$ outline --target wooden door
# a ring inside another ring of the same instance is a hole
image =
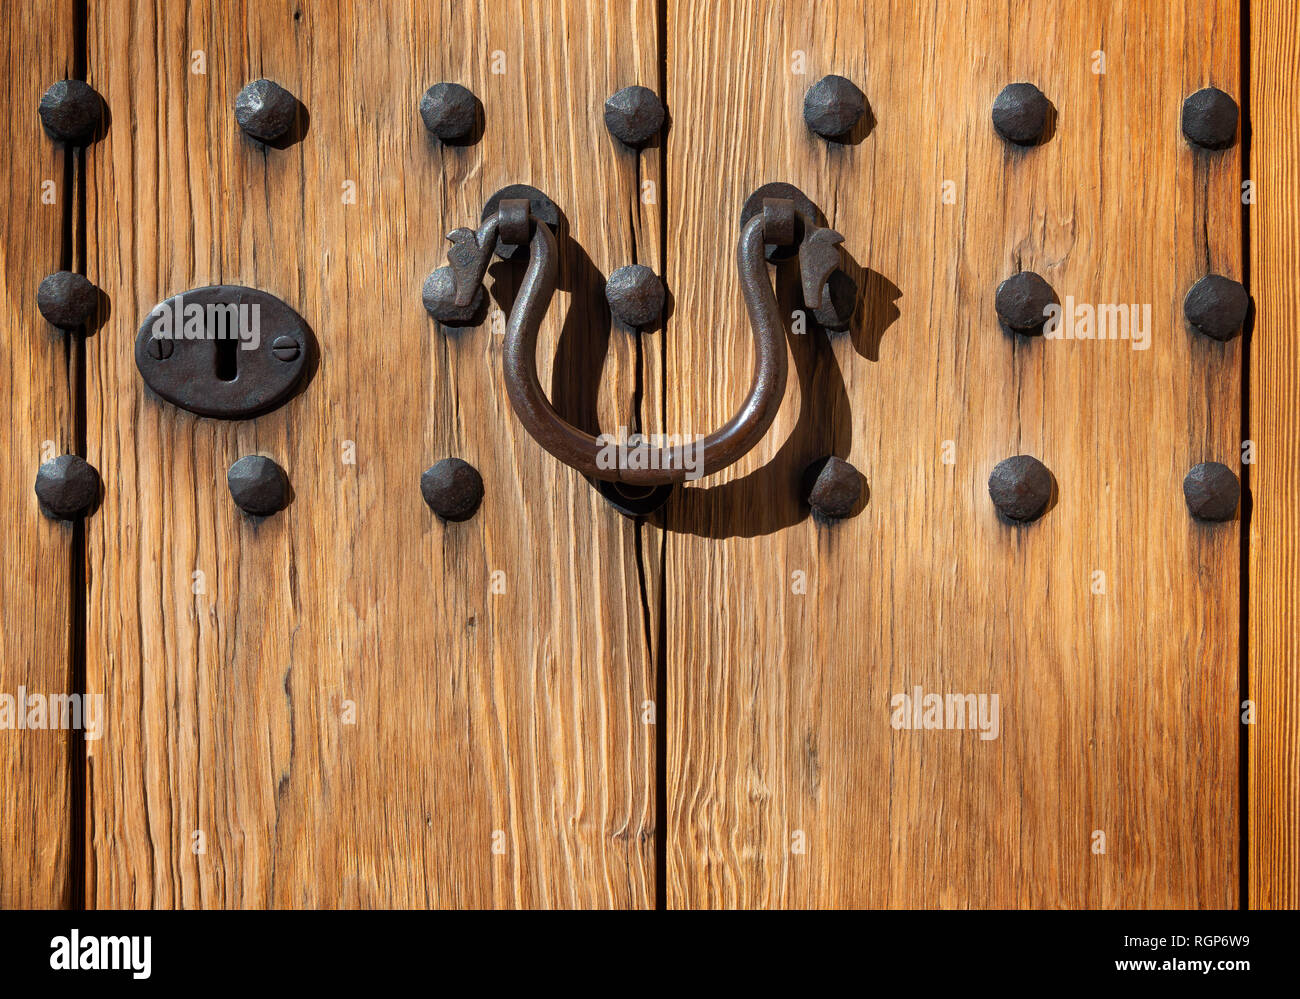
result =
[[[545,357],[560,356],[555,381],[580,420],[629,418],[637,343],[609,338],[600,274],[655,246],[658,218],[641,210],[636,179],[657,165],[610,154],[600,115],[609,92],[655,75],[655,11],[647,4],[394,4],[333,7],[288,3],[96,5],[91,73],[117,119],[90,166],[88,224],[99,235],[91,269],[114,296],[112,319],[89,349],[89,454],[113,481],[101,515],[90,523],[89,688],[104,693],[114,725],[88,756],[87,903],[96,906],[517,906],[642,907],[654,904],[654,729],[641,720],[656,683],[651,529],[628,526],[589,487],[516,432],[499,374],[500,339],[487,326],[452,337],[438,330],[420,305],[423,277],[445,261],[447,231],[477,221],[485,200],[508,183],[542,186],[564,210],[578,254],[566,255],[561,298],[548,320]],[[304,393],[279,410],[248,423],[203,420],[149,397],[127,346],[152,305],[186,288],[220,283],[255,285],[287,300],[308,320],[320,347],[319,367]],[[242,135],[231,106],[243,84],[273,77],[308,107],[307,135],[287,149],[268,149]],[[232,505],[224,477],[231,462],[247,453],[267,454],[288,470],[295,499],[281,515],[253,524]],[[423,90],[439,80],[462,81],[485,105],[484,136],[475,146],[445,147],[425,132],[417,108]],[[488,486],[483,508],[471,522],[442,525],[421,499],[420,472],[448,455],[474,463]],[[600,395],[587,373],[607,356]],[[511,296],[509,271],[494,293]]]
[[[790,337],[795,368],[780,421],[746,465],[680,496],[668,512],[668,631],[682,646],[669,680],[669,906],[1227,907],[1238,902],[1239,524],[1200,526],[1187,518],[1180,483],[1198,461],[1238,462],[1241,438],[1241,340],[1224,345],[1185,331],[1180,302],[1192,283],[1209,271],[1242,276],[1239,152],[1198,156],[1178,134],[1183,97],[1207,84],[1238,91],[1237,4],[1199,4],[1147,18],[1124,4],[1098,10],[995,2],[974,8],[839,2],[798,11],[741,3],[682,8],[669,24],[669,283],[678,297],[666,371],[674,421],[706,424],[734,404],[748,364],[736,287],[729,274],[716,290],[696,277],[734,239],[736,206],[761,182],[796,182],[839,230],[867,300],[847,335]],[[1041,273],[1064,300],[1151,304],[1151,343],[1058,341],[1004,335],[993,308],[996,285],[1021,269]],[[859,144],[827,145],[799,120],[804,91],[828,72],[851,77],[865,93],[876,122]],[[995,463],[1022,452],[1043,460],[1058,484],[1056,505],[1029,527],[1000,523],[985,486]],[[894,729],[890,699],[916,691],[999,697],[1000,733]],[[829,453],[853,462],[871,491],[861,515],[827,528],[810,520],[797,488],[802,468]],[[990,109],[1001,88],[1014,81],[1034,81],[1057,109],[1054,135],[1031,150],[1009,148],[991,128]],[[689,330],[729,330],[703,365]]]
[[[0,689],[76,690],[105,699],[101,739],[0,732],[0,905],[97,908],[428,907],[1283,907],[1300,901],[1300,789],[1290,596],[1295,586],[1294,357],[1283,317],[1294,313],[1298,156],[1287,131],[1300,76],[1288,4],[1078,5],[630,0],[129,3],[17,4],[5,30],[12,146],[3,281],[15,334],[0,342],[0,369],[16,414],[0,483],[12,521]],[[477,224],[486,199],[509,183],[539,186],[562,210],[559,288],[537,350],[541,380],[562,416],[587,431],[707,432],[726,420],[747,392],[755,356],[735,264],[742,203],[762,183],[796,184],[844,237],[842,266],[858,287],[853,322],[843,334],[809,323],[791,267],[772,268],[792,369],[779,416],[763,441],[735,467],[683,486],[650,518],[628,519],[524,432],[506,400],[501,335],[523,268],[494,264],[483,324],[449,332],[421,307],[424,276],[447,261],[446,232]],[[318,352],[303,390],[256,420],[220,421],[179,410],[144,387],[131,349],[149,309],[173,294],[211,284],[249,284],[282,298],[310,324]],[[1004,333],[993,308],[995,288],[1021,269],[1041,273],[1064,302],[1149,307],[1148,341],[1050,340]],[[110,109],[104,136],[81,153],[51,145],[30,112],[44,87],[63,76],[85,76]],[[105,481],[99,508],[72,526],[40,517],[29,481],[50,453],[84,453]],[[1211,272],[1246,282],[1259,322],[1223,344],[1188,330],[1181,305],[1192,283]],[[87,337],[55,335],[32,310],[34,284],[57,267],[85,271],[107,301]],[[993,466],[1014,454],[1036,455],[1053,473],[1054,503],[1031,525],[999,519],[986,486]],[[241,134],[232,107],[241,86],[274,78],[306,107],[305,130],[277,149]],[[1179,134],[1183,98],[1210,84],[1234,96],[1257,124],[1221,153],[1197,152]],[[663,273],[671,304],[659,329],[634,335],[611,321],[604,279],[632,262]],[[827,73],[852,79],[870,111],[846,143],[821,139],[802,120],[804,93]],[[277,516],[252,520],[233,505],[225,471],[247,454],[270,456],[287,471],[294,498]],[[486,494],[473,519],[443,523],[421,499],[420,472],[446,456],[476,465]],[[1228,463],[1247,488],[1238,516],[1213,526],[1189,518],[1180,483],[1198,461]],[[1055,108],[1049,135],[1032,149],[1006,145],[989,113],[1001,88],[1031,80]],[[831,454],[852,463],[865,481],[865,502],[835,523],[811,516],[802,479],[809,464]],[[426,87],[461,82],[482,102],[482,132],[459,146],[431,138],[416,109]],[[662,95],[669,124],[640,151],[610,138],[603,102],[632,83]],[[971,698],[983,727],[912,727],[915,694]]]

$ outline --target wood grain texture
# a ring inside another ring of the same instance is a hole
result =
[[[1295,133],[1294,114],[1300,94],[1300,31],[1293,3],[1259,2],[1251,5],[1251,58],[1250,103],[1253,138],[1249,165],[1258,196],[1250,211],[1251,288],[1256,309],[1250,359],[1250,430],[1257,447],[1257,462],[1249,470],[1253,506],[1250,523],[1249,634],[1248,694],[1256,709],[1256,723],[1249,729],[1249,905],[1260,908],[1300,908],[1300,681],[1296,621],[1300,619],[1297,541],[1300,536],[1300,418],[1296,406],[1300,356],[1295,337],[1295,318],[1300,307],[1300,138]]]
[[[659,540],[616,515],[579,476],[552,460],[517,427],[500,376],[501,339],[487,326],[450,335],[436,328],[419,303],[424,275],[446,262],[445,232],[476,223],[487,196],[510,182],[536,183],[568,216],[560,288],[542,333],[541,374],[563,414],[590,428],[628,422],[636,404],[659,396],[654,358],[637,362],[638,341],[609,332],[602,274],[636,259],[656,264],[657,210],[637,201],[637,181],[658,178],[658,150],[640,156],[614,146],[601,120],[604,98],[627,83],[656,84],[657,27],[652,3],[216,3],[91,5],[91,77],[113,107],[114,124],[91,170],[88,217],[98,235],[91,271],[113,299],[113,317],[89,357],[89,448],[109,483],[105,506],[90,527],[88,683],[107,697],[110,729],[88,758],[88,904],[95,906],[651,906],[654,892],[654,727],[642,723],[643,702],[654,698]],[[253,284],[290,302],[313,326],[322,357],[310,386],[284,408],[253,421],[224,423],[182,413],[144,391],[130,348],[138,325],[154,303],[187,288],[218,282]],[[301,98],[311,118],[304,140],[284,150],[265,149],[239,134],[230,108],[242,84],[266,75]],[[485,105],[485,132],[477,145],[445,148],[424,131],[416,109],[423,89],[442,79],[465,83]],[[257,524],[241,517],[228,496],[224,472],[238,456],[269,454],[286,468],[296,497],[287,511]],[[417,487],[422,469],[451,454],[477,465],[487,496],[473,521],[445,526],[429,513]],[[507,309],[522,272],[494,264],[488,290]],[[206,53],[206,74],[191,73],[193,51]]]
[[[5,399],[6,429],[0,448],[0,504],[5,520],[6,569],[0,578],[0,603],[5,615],[0,635],[0,692],[18,700],[21,688],[40,697],[71,692],[71,560],[74,526],[42,516],[32,487],[41,461],[76,450],[74,411],[75,342],[47,323],[36,307],[37,288],[47,273],[76,266],[70,235],[74,156],[45,136],[36,110],[46,87],[73,74],[72,4],[7,4],[0,28],[5,85],[0,95],[7,138],[2,156],[6,211],[0,213],[0,300],[4,301],[6,322],[0,341],[0,398]],[[0,728],[0,908],[53,908],[67,905],[71,897],[70,750],[80,751],[78,732]]]
[[[667,632],[682,649],[669,668],[668,906],[1223,907],[1237,902],[1239,524],[1193,524],[1180,494],[1183,474],[1200,460],[1239,461],[1241,343],[1215,344],[1185,330],[1180,307],[1187,288],[1209,270],[1240,277],[1239,153],[1195,154],[1179,136],[1182,98],[1208,83],[1238,92],[1237,4],[1054,6],[1005,1],[980,5],[841,2],[797,5],[734,1],[668,7],[668,278],[677,306],[666,333],[670,424],[680,432],[706,431],[736,407],[753,361],[733,264],[739,205],[758,184],[781,179],[802,186],[841,233],[864,299],[851,332],[790,335],[793,371],[778,424],[745,463],[680,495],[667,512]],[[1010,338],[998,329],[993,304],[997,283],[1024,267],[1081,303],[1150,303],[1150,344]],[[891,728],[891,695],[913,690],[1000,696],[1000,735],[991,741],[969,731],[910,731]],[[1035,454],[1053,471],[1059,496],[1042,521],[1024,528],[999,523],[985,486],[994,464],[1013,453]],[[849,76],[866,92],[876,124],[858,144],[829,145],[807,131],[800,114],[805,89],[828,72]],[[808,462],[833,452],[862,470],[871,494],[861,515],[831,527],[814,524],[799,499],[798,478]],[[1008,150],[991,129],[990,106],[1005,83],[1035,81],[1057,108],[1056,132],[1038,149]],[[792,593],[793,573],[806,574],[807,593]],[[1093,73],[1094,51],[1106,52],[1105,74]],[[1105,572],[1105,594],[1093,594],[1094,572]],[[1105,834],[1105,855],[1092,853],[1096,830]]]

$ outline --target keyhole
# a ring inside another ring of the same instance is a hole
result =
[[[238,374],[237,365],[237,356],[240,342],[237,338],[227,337],[216,340],[215,373],[218,380],[229,382],[235,380]]]

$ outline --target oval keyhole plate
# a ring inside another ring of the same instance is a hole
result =
[[[292,395],[304,373],[312,339],[308,325],[290,306],[269,293],[248,287],[223,285],[192,289],[169,298],[150,311],[136,336],[135,361],[146,384],[161,398],[193,413],[221,419],[245,419],[278,407]]]

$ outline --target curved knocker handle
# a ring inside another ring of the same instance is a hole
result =
[[[839,262],[840,233],[818,227],[808,212],[785,198],[766,198],[759,211],[743,227],[737,251],[742,293],[752,328],[756,357],[752,385],[737,414],[705,438],[666,448],[616,442],[606,436],[596,438],[567,422],[555,410],[539,383],[536,361],[537,334],[557,281],[557,244],[549,226],[533,217],[528,199],[502,199],[495,214],[486,218],[477,233],[462,228],[448,235],[454,246],[449,255],[456,307],[467,307],[474,301],[496,239],[518,246],[528,243],[531,258],[507,322],[504,347],[504,375],[513,409],[526,430],[555,457],[593,479],[639,487],[663,486],[713,473],[738,461],[761,440],[777,414],[786,387],[787,352],[774,290],[766,275],[765,245],[790,246],[800,234],[799,253],[805,302],[813,310],[821,306],[826,281]]]

